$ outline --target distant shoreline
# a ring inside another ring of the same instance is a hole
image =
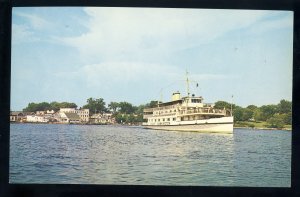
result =
[[[106,125],[119,126],[143,126],[139,124],[130,124],[132,125],[126,124],[102,124],[82,123],[76,124],[58,123],[52,123],[34,122],[10,122],[10,124],[51,124],[68,125],[97,125],[102,126]],[[237,129],[242,129],[259,130],[277,130],[292,131],[292,129],[290,128],[280,128],[282,129],[277,128],[257,127],[243,127],[235,126],[232,128]]]
[[[260,130],[279,130],[292,131],[292,129],[290,128],[269,128],[265,127],[263,128],[249,127],[234,127],[234,129],[245,129]]]

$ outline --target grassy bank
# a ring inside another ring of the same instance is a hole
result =
[[[267,122],[263,121],[254,122],[252,121],[239,121],[234,123],[234,127],[239,128],[247,128],[264,129],[278,129],[280,128],[274,128],[270,127],[270,126]],[[279,129],[288,130],[291,130],[291,125],[284,125],[284,126],[285,127]]]

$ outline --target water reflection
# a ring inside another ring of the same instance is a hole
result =
[[[75,183],[98,184],[125,184],[178,185],[251,186],[261,186],[261,181],[270,186],[288,186],[290,182],[290,133],[275,132],[267,133],[260,131],[254,132],[235,130],[234,135],[222,134],[212,134],[189,132],[177,132],[150,130],[146,130],[136,127],[57,125],[12,125],[11,138],[10,182],[17,183]]]

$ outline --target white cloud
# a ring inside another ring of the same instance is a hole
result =
[[[15,15],[22,17],[28,20],[32,28],[36,30],[44,30],[50,28],[51,28],[51,23],[50,23],[44,19],[36,15],[32,14],[25,13],[21,12],[14,12]]]
[[[285,17],[277,18],[279,19],[269,20],[265,20],[258,23],[254,25],[249,28],[249,33],[254,34],[260,34],[268,31],[272,31],[283,28],[293,28],[293,21],[291,17],[290,16],[292,15],[286,15]]]
[[[237,78],[237,76],[228,75],[222,74],[209,74],[203,73],[205,74],[193,74],[191,75],[191,79],[194,79],[198,81],[209,80],[217,80],[230,79]]]
[[[250,27],[272,12],[268,11],[232,10],[210,10],[188,9],[168,9],[146,8],[85,8],[84,10],[90,18],[85,25],[89,31],[76,37],[72,37],[58,38],[63,43],[75,47],[79,51],[84,65],[79,72],[84,74],[90,86],[104,84],[106,80],[113,81],[117,79],[129,80],[135,80],[139,75],[150,80],[155,78],[170,79],[183,78],[185,71],[176,65],[172,65],[164,64],[162,60],[167,56],[172,56],[174,52],[202,44],[206,44],[234,30]],[[196,80],[226,79],[228,76],[200,73],[192,77]]]
[[[22,18],[28,21],[21,24],[12,23],[12,43],[15,44],[27,42],[30,42],[41,41],[41,37],[37,35],[37,31],[44,32],[44,34],[47,34],[46,30],[53,28],[53,24],[40,17],[36,15],[32,14],[25,13],[17,11],[13,11],[13,17],[17,16]],[[17,19],[13,19],[13,23],[15,20]]]
[[[117,84],[128,83],[128,82],[133,83],[139,82],[145,80],[152,82],[157,80],[166,79],[170,79],[175,78],[178,76],[174,73],[178,73],[179,71],[168,65],[163,65],[147,63],[137,62],[105,62],[103,63],[86,65],[82,67],[76,71],[70,72],[62,72],[54,74],[57,77],[61,77],[65,79],[78,80],[85,80],[85,83],[90,87],[109,86],[113,86]]]
[[[12,24],[12,44],[16,44],[20,43],[29,42],[38,41],[39,39],[34,36],[34,34],[27,25],[22,25]]]
[[[77,19],[67,20],[62,24],[56,24],[65,15],[60,15],[56,18],[52,17],[47,21],[37,13],[24,14],[21,10],[17,13],[18,17],[13,25],[13,43],[41,40],[40,46],[56,50],[61,53],[64,60],[58,64],[53,64],[53,69],[56,73],[49,74],[58,85],[62,94],[70,94],[74,98],[79,96],[74,96],[75,92],[81,95],[94,95],[101,94],[111,98],[127,99],[126,95],[137,102],[154,95],[159,89],[179,80],[184,85],[185,67],[178,65],[183,65],[190,69],[190,79],[198,82],[204,92],[208,88],[207,94],[226,93],[227,89],[235,78],[234,74],[241,68],[250,64],[247,57],[249,53],[258,63],[260,53],[248,48],[246,37],[244,42],[240,42],[242,46],[237,57],[233,59],[227,51],[235,47],[236,43],[222,42],[222,35],[234,41],[235,37],[230,37],[231,33],[236,33],[235,30],[240,30],[243,36],[246,32],[258,34],[273,30],[293,26],[290,17],[273,16],[272,11],[222,10],[177,9],[137,8],[85,8],[84,10],[89,19],[85,21],[86,16],[82,17],[80,23]],[[58,27],[64,27],[64,24],[73,25],[72,33],[63,31]],[[56,45],[47,45],[50,41],[73,47],[63,47]],[[77,12],[70,12],[65,14],[74,13],[74,18],[81,16]],[[51,61],[43,60],[44,65],[51,65]],[[60,70],[65,70],[74,64],[74,68],[66,72]],[[206,47],[185,50],[202,45]],[[51,53],[46,57],[56,59]],[[74,49],[78,50],[80,57],[79,59]],[[32,60],[32,65],[37,65],[36,60]],[[66,69],[61,69],[55,66],[63,67],[67,64]],[[223,65],[228,69],[223,69],[219,65]],[[246,47],[251,53],[245,52]],[[26,53],[23,49],[19,54]],[[56,33],[55,29],[62,31]],[[61,35],[74,35],[66,37]],[[217,39],[219,44],[215,44]]]
[[[185,79],[185,72],[183,69],[174,67],[173,65],[167,65],[150,63],[136,62],[105,62],[103,63],[86,65],[75,71],[69,72],[59,72],[54,75],[57,77],[65,79],[63,80],[78,81],[84,81],[88,88],[105,88],[107,89],[116,87],[121,87],[129,83],[132,84],[141,83],[142,81],[146,81],[147,86],[151,86],[155,84],[159,84],[157,87],[161,88],[167,86],[167,84],[180,82],[180,83],[184,84]],[[234,76],[225,75],[219,74],[209,74],[205,73],[197,74],[188,75],[191,83],[200,82],[210,80],[222,80],[232,78],[237,78]]]
[[[85,12],[91,17],[86,25],[89,31],[78,37],[72,37],[64,38],[63,41],[68,44],[77,48],[81,53],[84,58],[88,59],[95,56],[102,58],[109,58],[122,56],[123,54],[139,56],[156,55],[162,52],[171,52],[175,50],[179,50],[191,46],[206,43],[232,30],[248,26],[252,24],[263,17],[268,11],[254,11],[226,10],[222,11],[210,10],[182,9],[165,9],[143,8],[84,8]]]

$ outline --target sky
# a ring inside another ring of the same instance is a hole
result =
[[[292,101],[293,36],[293,11],[241,10],[193,9],[163,8],[119,8],[97,7],[14,7],[12,17],[11,100],[11,110],[22,110],[31,102],[74,102],[80,107],[86,104],[88,98],[103,98],[106,103],[126,101],[136,105],[144,104],[154,100],[170,101],[172,92],[180,91],[183,96],[187,94],[185,81],[187,71],[190,82],[190,92],[203,97],[205,103],[213,103],[220,100],[231,102],[244,107],[253,104],[259,106],[269,104],[277,104],[282,99]]]

